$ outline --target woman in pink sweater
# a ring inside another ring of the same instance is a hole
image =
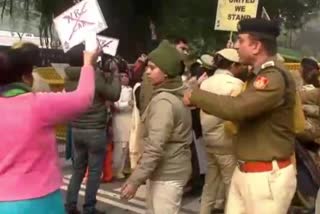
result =
[[[60,191],[62,177],[61,175],[57,150],[54,127],[59,124],[72,119],[83,112],[91,105],[94,94],[94,70],[93,65],[96,60],[98,53],[84,52],[84,63],[79,83],[77,90],[67,93],[33,93],[31,90],[33,80],[32,75],[32,69],[39,57],[39,51],[38,47],[30,43],[23,43],[16,47],[11,48],[6,55],[0,55],[0,115],[1,115],[0,126],[0,214],[20,214],[24,213],[43,214],[60,214],[64,213],[63,201]]]

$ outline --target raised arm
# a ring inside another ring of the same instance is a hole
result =
[[[268,73],[261,75],[268,79],[269,83],[266,88],[262,89],[247,90],[236,97],[227,96],[219,95],[197,89],[192,92],[191,100],[191,104],[192,104],[200,108],[207,113],[221,118],[226,120],[239,121],[252,118],[264,112],[269,111],[279,105],[282,101],[285,87],[283,79],[279,72],[274,72],[272,73]]]
[[[35,105],[35,114],[43,120],[44,125],[54,125],[66,121],[71,120],[88,109],[92,103],[94,95],[95,83],[95,74],[93,66],[95,62],[99,52],[94,53],[84,52],[84,66],[82,67],[81,74],[78,86],[76,90],[71,92],[49,93],[34,93]]]

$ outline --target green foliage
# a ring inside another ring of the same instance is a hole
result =
[[[211,0],[203,0],[199,1],[195,0],[177,0],[173,1],[167,0],[163,0],[161,10],[159,22],[159,31],[164,35],[175,35],[182,36],[188,39],[192,48],[198,54],[207,52],[211,52],[216,49],[224,47],[227,42],[229,34],[228,32],[214,31],[214,25],[216,10],[216,2]]]
[[[41,39],[41,43],[43,43],[44,42],[47,47],[49,43],[48,37],[49,38],[53,38],[52,27],[54,17],[58,15],[62,12],[69,7],[73,5],[73,1],[71,0],[24,0],[27,1],[33,1],[35,5],[36,10],[40,12],[41,14],[39,29]]]
[[[132,1],[124,0],[98,0],[102,3],[111,6],[109,9],[101,7],[102,9],[109,10],[107,14],[113,14],[112,17],[107,17],[111,24],[116,23],[117,26],[130,25],[131,29],[135,29],[135,33],[130,31],[130,38],[133,43],[137,42],[139,39],[146,40],[148,32],[148,18],[150,17],[156,21],[157,29],[161,36],[170,35],[177,35],[185,37],[190,41],[191,46],[195,49],[197,53],[211,52],[224,47],[227,42],[229,34],[228,32],[218,31],[214,31],[214,24],[218,0],[136,0]],[[30,17],[30,8],[35,8],[41,15],[39,27],[41,37],[45,38],[51,35],[52,19],[57,15],[75,3],[73,0],[0,0],[0,7],[2,7],[2,11],[8,13],[13,19],[15,11],[19,11],[19,15],[25,16],[28,20]],[[295,29],[299,28],[317,13],[314,12],[319,10],[320,4],[320,0],[260,0],[259,7],[259,14],[263,5],[269,14],[273,19],[280,19],[284,21],[284,24],[287,29]],[[21,9],[17,9],[16,5],[20,5],[24,5]],[[121,28],[118,33],[123,33]]]
[[[40,13],[40,22],[38,25],[40,37],[44,39],[40,41],[44,42],[48,47],[49,43],[48,37],[52,37],[52,28],[53,18],[67,8],[73,4],[73,0],[14,0],[0,0],[2,8],[1,19],[5,15],[10,15],[13,20],[17,17],[27,22],[34,17],[33,13],[36,11]]]
[[[224,47],[228,39],[228,32],[216,31],[214,29],[214,24],[216,13],[217,4],[218,0],[200,0],[202,1],[194,0],[162,0],[162,4],[159,22],[160,27],[160,31],[164,34],[182,35],[191,41],[191,46],[195,48],[197,53],[211,52],[215,49],[218,49]],[[295,29],[299,28],[316,14],[315,11],[318,11],[320,7],[320,0],[260,0],[259,7],[258,16],[260,16],[262,6],[264,6],[272,19],[277,19],[282,20],[287,29]]]
[[[284,22],[286,28],[291,29],[295,29],[299,28],[310,19],[314,17],[319,10],[320,6],[320,0],[260,0],[260,5],[265,7],[269,14],[273,18],[281,18]]]
[[[34,5],[30,4],[31,5],[26,5],[24,1],[20,1],[18,0],[14,1],[12,5],[12,9],[10,11],[10,5],[8,1],[6,3],[7,7],[4,7],[6,1],[0,0],[0,8],[2,8],[1,15],[1,30],[20,32],[20,33],[24,32],[25,33],[32,33],[37,35],[39,25],[40,17],[40,13],[36,11],[35,12]],[[28,7],[28,13],[25,13],[26,7]],[[12,15],[9,14],[11,13]]]

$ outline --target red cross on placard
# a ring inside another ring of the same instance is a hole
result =
[[[94,25],[95,23],[82,19],[82,17],[87,11],[86,9],[87,1],[82,7],[80,11],[78,10],[80,9],[76,9],[73,11],[69,13],[71,14],[63,16],[63,19],[67,19],[68,21],[68,23],[73,22],[74,22],[73,30],[72,31],[70,35],[69,40],[71,40],[74,34],[80,29],[86,26],[87,25]]]
[[[109,47],[109,46],[113,41],[112,40],[108,41],[106,41],[100,40],[99,42],[100,48]]]

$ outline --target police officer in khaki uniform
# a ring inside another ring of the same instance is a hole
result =
[[[276,60],[277,47],[276,38],[280,33],[279,26],[269,20],[255,19],[247,19],[239,22],[238,29],[238,39],[235,46],[238,50],[241,63],[252,66],[244,92],[237,97],[223,96],[197,89],[185,93],[184,101],[185,105],[196,106],[208,113],[224,119],[233,121],[238,127],[238,131],[234,138],[234,145],[238,164],[232,178],[226,210],[226,214],[286,214],[296,189],[296,170],[290,159],[294,151],[294,133],[293,120],[295,100],[295,83],[290,73],[283,68]]]

